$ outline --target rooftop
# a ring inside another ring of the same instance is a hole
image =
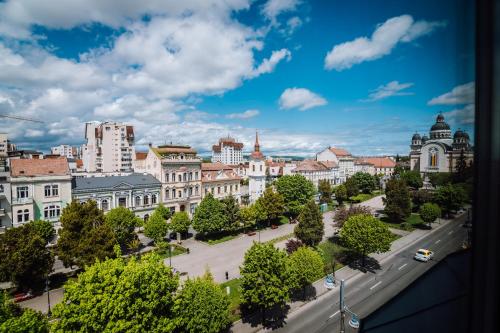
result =
[[[129,175],[121,176],[90,177],[78,178],[74,179],[73,184],[73,189],[76,191],[80,191],[98,189],[111,189],[125,185],[130,187],[145,186],[161,186],[161,182],[151,175],[147,174],[142,174],[137,173]]]
[[[69,165],[66,157],[58,157],[60,158],[40,159],[11,159],[11,177],[23,177],[46,176],[51,176],[55,175],[59,176],[64,175],[70,175]]]

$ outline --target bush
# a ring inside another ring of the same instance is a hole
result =
[[[291,239],[287,242],[286,243],[286,250],[288,254],[290,254],[294,252],[301,247],[306,245],[303,242],[297,239]]]
[[[369,207],[365,206],[351,206],[347,209],[346,207],[340,207],[335,213],[333,220],[337,227],[341,228],[345,222],[346,221],[352,216],[357,215],[369,215],[371,214],[371,210]]]

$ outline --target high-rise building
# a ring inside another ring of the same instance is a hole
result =
[[[80,154],[80,148],[67,145],[60,145],[55,147],[51,147],[51,154],[63,156],[69,159],[78,159]]]
[[[220,162],[227,165],[237,165],[243,162],[243,154],[242,156],[243,143],[238,143],[235,139],[228,136],[224,138],[220,138],[217,145],[213,145],[212,150],[212,163]]]
[[[87,143],[82,146],[82,158],[85,171],[90,172],[131,172],[133,169],[133,159],[135,158],[134,137],[134,127],[120,123],[110,122],[99,123],[93,122],[87,122],[85,128],[85,136]]]
[[[249,168],[247,173],[249,180],[249,192],[250,202],[254,202],[262,195],[265,190],[266,176],[266,168],[264,156],[260,150],[260,145],[258,139],[258,133],[256,133],[256,139],[254,147],[254,151],[250,154]]]

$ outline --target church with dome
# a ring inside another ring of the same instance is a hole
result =
[[[421,137],[419,133],[415,133],[411,140],[410,162],[411,170],[419,171],[422,175],[433,172],[452,172],[456,171],[457,162],[463,152],[467,165],[471,165],[473,158],[473,149],[470,143],[469,135],[464,131],[458,129],[453,135],[449,125],[446,123],[443,115],[439,114],[434,125],[430,128],[429,137],[425,134]]]

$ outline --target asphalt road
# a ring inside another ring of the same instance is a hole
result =
[[[361,318],[365,317],[396,295],[408,285],[430,268],[450,253],[454,252],[460,248],[466,236],[466,230],[462,225],[466,215],[462,216],[430,234],[425,238],[383,261],[380,268],[372,273],[368,272],[345,282],[345,304]],[[333,292],[328,293],[314,301],[307,304],[290,314],[286,320],[286,325],[275,331],[280,332],[339,332],[340,317],[339,304],[339,291],[337,287]],[[426,248],[434,251],[434,259],[426,263],[422,263],[413,259],[413,255],[420,248]],[[346,315],[346,332],[356,332],[357,330],[352,328],[348,325],[349,315]]]

